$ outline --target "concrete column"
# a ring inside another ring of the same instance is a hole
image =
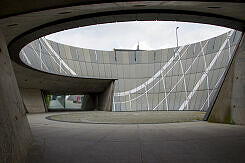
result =
[[[114,82],[113,80],[107,88],[106,88],[104,92],[99,95],[99,100],[98,104],[99,110],[108,111],[112,111],[113,100],[114,86]]]
[[[245,124],[245,37],[243,34],[243,37],[238,48],[236,52],[230,68],[222,86],[219,94],[213,108],[208,120],[210,122],[230,123],[235,124]]]
[[[44,113],[45,111],[44,103],[41,92],[39,89],[21,89],[21,92],[24,103],[26,108],[29,114],[30,113]]]
[[[103,92],[99,93],[93,93],[84,96],[82,103],[82,107],[81,105],[82,110],[90,111],[93,110],[111,111],[112,111],[113,96],[114,90],[114,81],[112,81]]]
[[[232,122],[236,124],[241,124],[245,125],[245,35],[243,35],[243,37],[235,58],[233,77],[232,100],[231,101],[231,108]]]
[[[17,163],[24,162],[29,147],[31,143],[32,139],[31,133],[27,118],[25,114],[25,111],[23,103],[16,80],[14,72],[11,63],[6,43],[0,30],[0,146],[0,162],[8,162]]]
[[[84,95],[81,108],[83,111],[89,111],[96,110],[97,105],[98,101],[97,103],[98,94],[86,94],[88,95]]]

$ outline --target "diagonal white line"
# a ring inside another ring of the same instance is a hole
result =
[[[164,96],[166,99],[165,102],[167,109],[168,112],[168,99],[165,97],[167,97],[166,91],[166,87],[165,80],[163,76],[162,71],[161,73],[162,79],[164,92]]]
[[[228,41],[228,39],[226,39],[215,56],[212,61],[207,68],[204,73],[195,86],[188,96],[188,99],[183,102],[179,109],[180,110],[184,110],[185,107],[189,101],[195,93],[198,88],[199,88],[203,81],[207,76],[208,73],[215,63],[218,57],[219,57],[225,46]],[[231,36],[233,34],[234,30],[230,32],[229,36]]]
[[[182,74],[182,76],[179,80],[170,91],[167,95],[167,97],[163,98],[159,103],[157,106],[155,106],[153,110],[154,110],[166,99],[175,88],[183,78],[184,77]],[[201,52],[200,51],[193,61],[186,71],[185,74],[190,70],[192,66],[200,55]],[[208,42],[204,45],[206,46]],[[177,60],[176,64],[178,62]]]
[[[39,55],[39,57],[41,64],[41,70],[43,70],[42,64],[43,66],[44,64],[44,67],[48,70],[49,70],[45,63],[43,61],[41,57],[41,51],[40,49],[40,54],[38,54],[34,47],[32,43],[31,42],[31,46],[34,52],[38,57]]]
[[[173,57],[155,74],[149,79],[144,83],[137,87],[128,91],[123,92],[115,93],[116,96],[124,96],[129,94],[130,92],[131,94],[136,92],[144,88],[145,85],[148,85],[154,81],[154,79],[155,79],[161,75],[161,72],[165,70],[173,61],[179,54],[180,52],[184,47],[185,46],[181,47],[180,47]]]
[[[179,62],[181,67],[182,75],[183,73],[183,77],[184,81],[183,79],[184,83],[184,86],[186,97],[187,100],[187,90],[185,77],[185,73],[184,72],[182,63],[180,55],[179,56]],[[189,107],[189,106],[187,103],[187,111]]]
[[[60,62],[59,64],[51,53],[46,47],[45,45],[41,40],[40,38],[39,41],[47,51],[50,56],[57,65],[60,65]],[[61,67],[60,67],[62,71],[66,74],[68,73]]]
[[[25,54],[24,49],[22,49],[22,53],[26,60],[29,65],[32,65],[30,61],[26,55],[26,52]]]
[[[171,67],[164,75],[165,78],[166,76],[173,68],[178,62],[180,60],[177,60]],[[161,79],[157,81],[152,87],[147,90],[147,93],[148,92],[156,86],[161,80]],[[145,93],[143,93],[140,95],[130,100],[132,101],[137,99],[144,95],[145,95],[146,91]],[[189,44],[188,46],[181,56],[183,56],[185,54],[189,47]],[[124,103],[129,101],[125,101],[123,102],[114,102],[117,103]],[[163,72],[162,70],[161,73]],[[137,91],[139,91],[138,89]]]
[[[207,66],[206,57],[204,53],[203,47],[201,43],[200,41],[200,44],[203,58],[204,60],[204,64],[206,70],[207,68]],[[206,82],[208,93],[208,107],[209,105],[209,99],[210,93],[209,80],[208,73],[207,75]]]
[[[45,38],[42,38],[42,39],[47,46],[54,55],[64,66],[71,74],[75,76],[76,75],[78,75],[64,62],[56,52],[47,41]]]

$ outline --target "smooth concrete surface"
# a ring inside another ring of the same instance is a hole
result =
[[[232,97],[231,109],[232,119],[236,124],[241,124],[245,125],[245,45],[245,35],[244,35],[241,42],[240,46],[237,52],[238,53],[235,57],[234,60],[235,60],[233,80]]]
[[[112,111],[113,103],[114,87],[114,81],[112,81],[109,85],[99,96],[98,102],[99,108],[99,110],[106,111]]]
[[[20,92],[21,90],[22,97],[26,108],[29,114],[30,113],[42,113],[46,111],[44,105],[44,101],[42,100],[44,100],[42,96],[41,91],[38,89],[21,89]]]
[[[108,111],[112,111],[113,98],[114,88],[114,81],[112,81],[101,93],[91,93],[84,95],[83,102],[82,100],[81,110],[88,111],[95,110]]]
[[[35,140],[31,150],[29,152],[28,163],[68,163],[66,162],[79,163],[83,162],[90,163],[101,162],[112,163],[126,163],[130,162],[135,163],[164,163],[162,162],[175,163],[179,162],[194,163],[200,162],[207,163],[240,163],[245,162],[245,158],[244,154],[245,150],[245,126],[222,124],[203,122],[191,122],[179,123],[157,124],[117,125],[87,124],[58,122],[45,119],[46,115],[47,116],[52,114],[38,114],[28,115],[28,117]]]
[[[0,163],[19,163],[24,162],[25,157],[27,153],[28,148],[30,145],[32,140],[31,131],[26,117],[23,103],[16,80],[15,75],[13,70],[8,52],[6,43],[4,37],[0,30],[0,77],[0,136]]]
[[[204,118],[205,112],[195,111],[152,111],[130,112],[119,112],[97,111],[83,111],[81,112],[76,112],[53,115],[46,117],[46,118],[50,120],[54,120],[63,122],[80,123],[104,124],[152,124],[182,122],[200,121]]]
[[[245,124],[245,90],[245,47],[243,46],[245,43],[245,37],[243,34],[243,37],[235,55],[232,63],[224,82],[221,88],[220,92],[214,105],[208,121],[212,122],[229,123],[241,124]]]
[[[227,0],[221,1],[196,0],[184,1],[148,1],[130,0],[126,1],[120,0],[111,0],[107,1],[99,0],[94,1],[86,0],[73,0],[68,2],[64,1],[41,2],[37,0],[25,0],[21,3],[16,0],[12,0],[8,3],[5,1],[1,1],[0,16],[0,28],[4,29],[4,33],[7,38],[8,43],[12,42],[10,48],[11,54],[16,56],[23,46],[34,40],[46,35],[63,30],[82,26],[106,23],[127,21],[146,20],[185,21],[218,25],[243,30],[245,26],[244,19],[244,4],[242,0],[231,1]]]
[[[229,123],[233,123],[231,115],[231,106],[232,96],[232,92],[234,73],[234,61],[235,63],[234,59],[228,71],[228,73],[224,80],[223,84],[215,102],[213,107],[211,108],[212,110],[209,117],[208,116],[208,121],[210,122]]]
[[[111,81],[113,81],[116,79],[106,79],[90,78],[86,78],[70,77],[58,75],[51,74],[44,72],[42,72],[22,66],[13,62],[12,62],[16,76],[17,82],[18,82],[18,86],[22,89],[38,89],[47,91],[47,93],[52,94],[77,94],[92,93],[96,93],[103,92],[108,85],[110,85]]]
[[[88,95],[84,95],[83,102],[82,100],[81,110],[85,111],[98,110],[97,105],[98,107],[98,95],[96,94],[86,94]]]

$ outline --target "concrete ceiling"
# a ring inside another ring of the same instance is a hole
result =
[[[141,20],[173,20],[195,22],[211,24],[229,27],[241,30],[245,29],[245,4],[241,0],[229,1],[224,0],[222,1],[197,1],[193,0],[187,1],[146,1],[128,0],[124,1],[120,0],[111,0],[107,1],[99,0],[68,0],[70,1],[48,0],[21,0],[23,1],[13,0],[9,1],[3,0],[0,3],[0,28],[3,32],[8,43],[11,56],[14,60],[20,50],[20,49],[28,43],[42,36],[59,31],[76,27],[109,22]]]
[[[22,66],[14,62],[12,62],[12,64],[14,68],[15,74],[19,88],[26,89],[40,89],[45,91],[51,94],[79,94],[96,93],[103,92],[108,85],[115,80],[101,79],[86,78],[70,77],[65,76],[50,74],[45,72],[41,72],[33,69]]]

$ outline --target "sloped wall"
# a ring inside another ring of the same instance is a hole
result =
[[[26,108],[29,114],[30,113],[41,113],[45,112],[45,110],[44,103],[42,98],[41,91],[38,89],[21,89],[21,92],[24,103]]]
[[[237,50],[234,58],[230,68],[221,89],[216,101],[212,109],[212,111],[208,119],[209,122],[229,123],[234,124],[245,124],[245,38],[243,34],[243,37]]]
[[[112,111],[113,100],[114,86],[114,82],[115,81],[111,82],[107,88],[105,90],[99,97],[99,106],[100,110],[107,111]]]
[[[25,159],[26,154],[32,139],[31,133],[27,118],[25,112],[23,102],[19,92],[19,90],[13,70],[7,48],[4,38],[0,30],[0,162],[22,163]]]

